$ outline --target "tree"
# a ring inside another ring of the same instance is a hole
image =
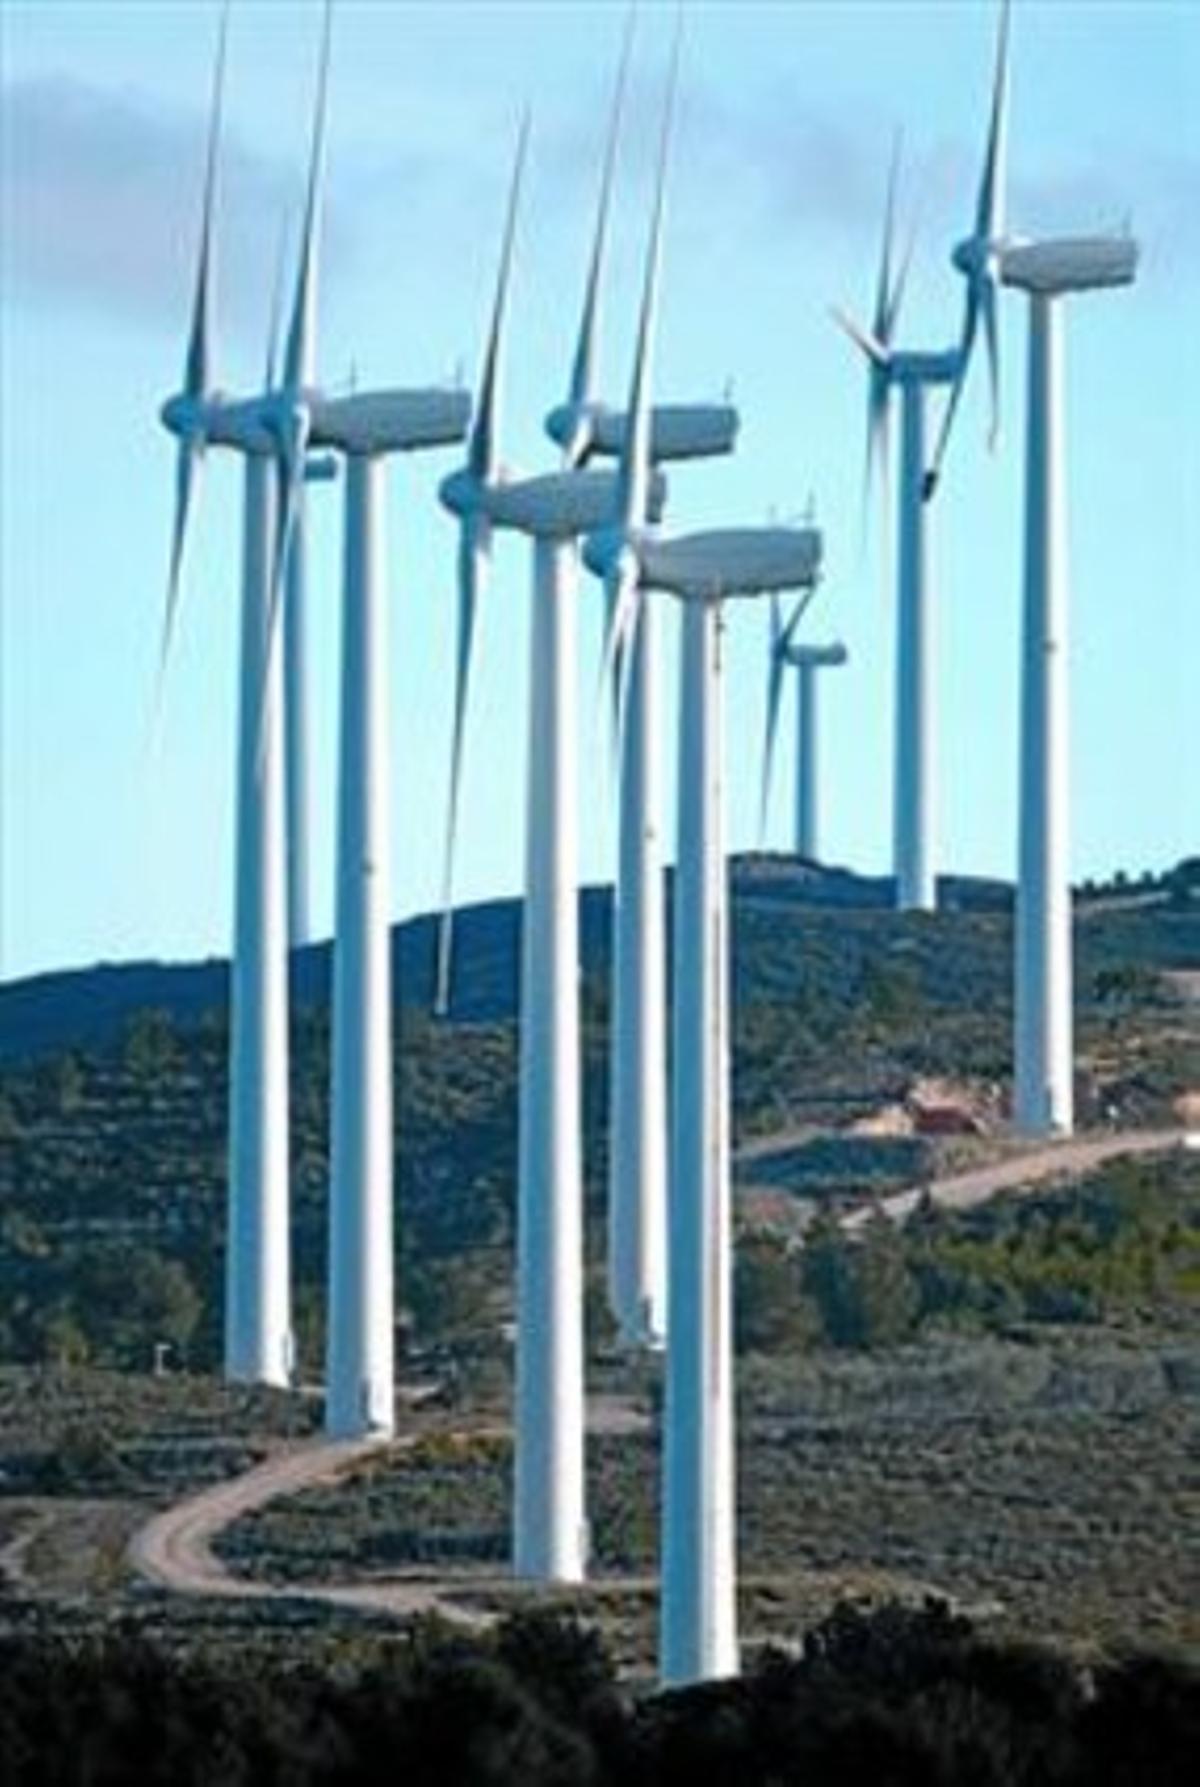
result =
[[[184,1265],[148,1249],[139,1249],[129,1253],[107,1253],[88,1262],[81,1273],[80,1304],[90,1342],[96,1354],[105,1353],[124,1364],[146,1366],[156,1342],[165,1341],[184,1352],[201,1316],[202,1301]]]
[[[911,1335],[916,1322],[919,1306],[918,1288],[907,1263],[903,1238],[895,1224],[881,1211],[876,1211],[865,1229],[855,1263],[859,1300],[862,1344],[866,1346],[893,1345]]]
[[[51,1306],[39,1323],[42,1353],[45,1362],[60,1369],[82,1366],[89,1362],[90,1350],[87,1337],[69,1302],[64,1299]]]
[[[57,1070],[57,1100],[59,1113],[64,1116],[74,1116],[82,1106],[85,1087],[84,1073],[76,1056],[68,1051],[59,1060]]]
[[[827,1341],[836,1347],[861,1348],[893,1344],[909,1336],[916,1325],[920,1304],[917,1281],[909,1268],[902,1234],[882,1212],[875,1213],[857,1240],[848,1239],[833,1217],[821,1217],[808,1229],[803,1256],[803,1287],[816,1304]]]
[[[817,1309],[826,1340],[836,1347],[854,1347],[862,1344],[859,1301],[850,1244],[834,1216],[821,1212],[806,1231],[802,1259],[802,1286]]]
[[[126,1070],[137,1080],[145,1082],[154,1081],[171,1071],[177,1062],[179,1050],[169,1012],[152,1008],[143,1008],[133,1013],[127,1023],[124,1052]]]
[[[781,1241],[762,1234],[740,1237],[735,1256],[734,1305],[735,1346],[738,1352],[754,1351],[771,1352],[807,1350],[819,1332],[821,1322],[810,1298],[804,1293],[799,1266]]]

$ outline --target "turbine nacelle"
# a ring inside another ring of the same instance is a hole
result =
[[[619,475],[615,470],[603,469],[574,471],[567,469],[512,482],[490,485],[481,490],[480,505],[495,525],[539,537],[560,538],[603,535],[608,538],[619,495]],[[658,505],[665,501],[665,479],[657,473],[652,480]]]
[[[818,582],[823,556],[823,536],[817,528],[756,527],[713,529],[673,538],[645,534],[636,543],[641,585],[691,599],[721,600],[793,589],[810,589]]]
[[[1005,285],[1020,288],[1033,295],[1052,296],[1073,292],[1132,284],[1135,278],[1139,259],[1139,244],[1128,236],[1054,238],[1045,241],[1013,244],[1005,251],[1000,264],[1000,278]]]
[[[196,425],[208,443],[256,456],[276,456],[280,447],[275,428],[277,402],[271,395],[261,397],[247,398],[215,396],[196,405]]]
[[[906,351],[890,353],[884,366],[878,369],[880,375],[896,385],[915,384],[926,385],[951,384],[958,378],[962,363],[962,351],[958,347],[937,352]]]
[[[458,443],[464,439],[470,422],[471,398],[467,392],[436,388],[361,393],[310,402],[310,437],[314,445],[330,446],[352,454],[375,454],[414,451]]]
[[[730,405],[671,404],[654,406],[650,419],[649,458],[653,463],[724,455],[733,451],[741,422],[737,410]],[[546,418],[546,433],[577,463],[591,454],[620,458],[628,428],[628,411],[613,409],[596,400],[580,404],[567,403],[554,408]]]
[[[306,482],[335,482],[338,476],[339,468],[337,457],[332,453],[322,453],[308,456],[304,473]]]
[[[825,646],[805,645],[801,646],[791,645],[784,648],[783,655],[786,662],[797,667],[809,666],[817,668],[842,667],[849,661],[848,650],[843,642],[837,641]]]

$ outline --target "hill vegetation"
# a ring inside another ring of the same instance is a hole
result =
[[[224,970],[99,970],[0,990],[0,1360],[149,1368],[162,1342],[174,1363],[211,1371],[220,1361],[228,1037]],[[993,1106],[1002,1101],[1009,1071],[1011,921],[1002,889],[962,881],[943,888],[950,909],[933,918],[882,911],[883,885],[757,858],[735,872],[735,1127],[742,1141],[793,1126],[819,1134],[819,1195],[868,1196],[927,1168],[926,1150],[847,1135],[848,1126],[900,1097],[922,1076],[949,1076]],[[397,968],[396,1148],[398,1280],[416,1338],[428,1345],[494,1329],[508,1312],[515,1170],[517,909],[511,904],[468,913],[460,927],[459,997],[452,1022],[434,1022],[424,1005],[433,938],[427,920],[397,929],[394,952]],[[1162,1121],[1180,1094],[1200,1085],[1200,1006],[1188,1006],[1166,976],[1200,960],[1200,906],[1186,881],[1168,880],[1128,899],[1122,889],[1079,906],[1077,992],[1083,1117],[1122,1122]],[[313,951],[297,964],[292,1048],[293,1180],[297,1331],[302,1370],[313,1372],[321,1361],[328,1148],[328,951]],[[598,1254],[606,1167],[608,901],[597,891],[583,895],[585,1147],[593,1252]]]
[[[603,1303],[608,907],[599,893],[582,898],[590,1386],[637,1400],[645,1430],[591,1438],[587,1463],[598,1591],[567,1598],[566,1623],[517,1620],[476,1645],[300,1598],[304,1584],[434,1572],[464,1613],[502,1611],[511,1455],[508,1437],[517,1050],[514,1009],[518,914],[511,904],[466,915],[455,1016],[436,1024],[425,1009],[432,934],[424,922],[397,931],[397,1246],[408,1376],[437,1387],[434,1406],[402,1415],[401,1446],[328,1487],[270,1505],[224,1532],[227,1567],[286,1593],[244,1605],[167,1596],[132,1579],[124,1547],[147,1514],[319,1425],[328,1138],[328,951],[297,962],[292,1034],[293,1188],[300,1390],[253,1397],[219,1386],[225,1180],[227,1012],[224,968],[106,970],[0,990],[0,1641],[11,1694],[0,1712],[0,1764],[74,1717],[97,1734],[88,1780],[134,1743],[141,1778],[322,1780],[418,1740],[439,1780],[713,1779],[790,1780],[773,1747],[786,1741],[796,1778],[877,1781],[1168,1782],[1194,1730],[1195,1679],[1166,1657],[1200,1655],[1195,1449],[1200,1442],[1200,1156],[1183,1152],[1110,1165],[1075,1184],[957,1215],[920,1207],[903,1230],[872,1219],[854,1241],[832,1219],[890,1189],[1008,1146],[991,1128],[1008,1086],[1011,918],[1004,888],[950,882],[936,918],[889,913],[884,885],[759,859],[735,870],[735,1127],[745,1154],[737,1252],[742,1620],[755,1671],[744,1686],[659,1703],[632,1700],[611,1670],[646,1681],[655,1648],[659,1376],[616,1357]],[[1076,902],[1079,1110],[1095,1128],[1171,1122],[1179,1095],[1200,1088],[1200,914],[1195,875],[1089,891]],[[945,1141],[871,1127],[933,1080],[988,1115],[979,1135]],[[1163,1752],[1091,1749],[1101,1702],[1133,1719],[1162,1708]],[[597,1671],[597,1721],[561,1689],[576,1668]],[[121,1709],[152,1697],[144,1742]],[[811,1213],[804,1247],[779,1212]],[[1057,1658],[1023,1648],[1030,1633],[1062,1647]],[[811,1633],[803,1659],[769,1653]],[[1132,1644],[1160,1661],[1125,1665]],[[920,1612],[932,1593],[956,1611]]]

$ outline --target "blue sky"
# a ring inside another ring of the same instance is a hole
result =
[[[1,424],[3,971],[8,976],[103,958],[190,957],[225,950],[230,912],[239,475],[235,463],[211,455],[186,576],[184,617],[158,749],[147,742],[168,543],[173,455],[156,410],[179,380],[195,244],[205,117],[217,8],[207,0],[5,0],[0,10],[4,94]],[[892,129],[905,127],[908,204],[921,204],[920,240],[900,338],[912,346],[946,346],[957,328],[962,289],[947,252],[970,218],[990,80],[995,10],[983,0],[689,5],[682,108],[668,229],[659,394],[715,398],[731,380],[744,422],[736,460],[676,472],[671,510],[678,525],[792,515],[814,494],[827,536],[827,577],[808,634],[845,637],[853,663],[827,682],[822,719],[826,855],[872,871],[885,867],[890,830],[891,554],[882,529],[860,544],[864,373],[827,318],[831,299],[867,310]],[[1074,873],[1162,866],[1200,845],[1200,356],[1200,9],[1185,0],[1016,0],[1009,218],[1024,230],[1115,225],[1130,213],[1145,249],[1136,289],[1077,300],[1067,319]],[[341,0],[335,31],[327,247],[320,361],[328,385],[437,381],[478,363],[516,120],[527,99],[534,111],[533,160],[520,238],[502,441],[505,457],[529,469],[552,463],[539,418],[562,395],[576,323],[621,4]],[[984,379],[974,376],[934,523],[941,866],[1007,875],[1014,859],[1025,313],[1014,294],[1004,302],[1004,429],[996,455],[987,454]],[[221,223],[219,374],[235,389],[258,379],[281,215],[299,196],[320,12],[299,0],[234,0]],[[389,502],[394,770],[394,909],[399,918],[434,902],[445,786],[453,638],[453,528],[433,500],[446,455],[394,466]],[[502,544],[482,623],[467,765],[460,884],[464,899],[512,891],[520,881],[528,602],[528,552],[512,539]],[[674,8],[643,2],[631,115],[622,154],[601,383],[616,398],[625,392],[656,115]],[[314,550],[317,909],[331,914],[340,495],[318,493]],[[767,616],[749,604],[731,617],[728,692],[731,847],[755,842]],[[591,711],[600,599],[588,582],[581,588],[583,874],[606,877],[612,844],[603,754]],[[792,774],[784,751],[770,838],[787,843]]]

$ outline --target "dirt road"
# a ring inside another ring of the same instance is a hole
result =
[[[879,1200],[881,1209],[896,1222],[906,1221],[927,1194],[936,1208],[959,1211],[975,1208],[1004,1191],[1033,1192],[1056,1180],[1077,1177],[1111,1160],[1160,1153],[1185,1145],[1184,1131],[1177,1129],[1127,1131],[1068,1139],[1047,1145],[1000,1162],[894,1193]],[[855,1232],[874,1214],[868,1207],[845,1216],[843,1225],[848,1232]]]
[[[211,1548],[216,1536],[240,1518],[281,1496],[292,1495],[337,1477],[345,1469],[379,1449],[381,1441],[330,1442],[315,1439],[279,1451],[243,1475],[208,1488],[165,1510],[136,1533],[129,1547],[129,1561],[140,1574],[157,1585],[185,1593],[239,1595],[273,1592],[268,1588],[230,1576]]]
[[[450,1621],[477,1628],[493,1616],[461,1602],[476,1596],[498,1601],[523,1589],[499,1568],[474,1574],[396,1576],[380,1582],[337,1586],[276,1586],[231,1575],[213,1550],[214,1539],[238,1519],[274,1500],[329,1481],[387,1444],[393,1457],[421,1439],[415,1434],[396,1441],[307,1441],[282,1449],[243,1476],[201,1491],[155,1517],[134,1536],[127,1551],[131,1564],[146,1580],[174,1592],[255,1599],[302,1598],[408,1617],[433,1611]],[[1115,1158],[1159,1153],[1184,1144],[1182,1130],[1160,1130],[1077,1138],[1037,1149],[1008,1160],[888,1196],[880,1203],[895,1221],[904,1222],[927,1192],[938,1207],[959,1210],[972,1208],[1007,1190],[1032,1190],[1058,1178],[1077,1175]],[[626,1398],[595,1398],[589,1408],[589,1432],[631,1433],[645,1427],[646,1419]],[[654,1584],[612,1579],[588,1587],[610,1593]],[[870,1209],[847,1215],[844,1226],[851,1232],[870,1219]],[[471,1434],[503,1434],[509,1428],[495,1424],[472,1426]]]
[[[331,1481],[372,1454],[387,1449],[392,1457],[419,1443],[423,1435],[415,1434],[395,1440],[307,1441],[280,1450],[244,1475],[201,1491],[157,1515],[134,1535],[127,1554],[132,1567],[148,1581],[173,1592],[254,1599],[304,1598],[407,1617],[436,1610],[445,1619],[469,1626],[488,1623],[488,1614],[457,1604],[455,1597],[516,1595],[523,1587],[499,1569],[432,1577],[427,1572],[370,1583],[337,1586],[279,1586],[232,1575],[212,1547],[217,1536],[239,1519],[273,1501]],[[626,1398],[608,1396],[593,1398],[588,1410],[588,1431],[616,1435],[645,1429],[647,1418]],[[507,1424],[475,1423],[469,1431],[472,1437],[508,1435]]]

